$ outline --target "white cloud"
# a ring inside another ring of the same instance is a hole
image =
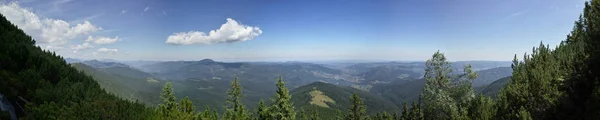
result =
[[[71,48],[73,51],[73,53],[77,53],[78,51],[87,49],[94,48],[94,46],[93,46],[88,43],[84,43],[81,45],[72,45]]]
[[[26,32],[26,33],[34,38],[37,42],[42,43],[46,43],[52,45],[59,46],[65,44],[69,40],[73,39],[78,36],[83,35],[89,34],[103,29],[92,24],[88,21],[85,21],[82,23],[74,25],[74,26],[63,20],[48,18],[42,18],[37,15],[29,10],[21,7],[15,2],[7,4],[0,4],[0,12],[10,21]]]
[[[148,11],[150,8],[151,7],[146,7],[144,10],[144,12]]]
[[[119,39],[119,37],[117,36],[113,38],[98,36],[94,37],[92,36],[88,36],[88,39],[87,37],[86,42],[92,42],[96,44],[112,44],[118,41]]]
[[[93,55],[102,54],[109,54],[113,55],[117,53],[118,53],[118,49],[101,48],[100,48],[95,52],[93,52]]]
[[[163,10],[162,13],[164,15],[169,15],[166,13],[167,12]]]
[[[123,10],[122,10],[120,14],[125,14],[127,11],[127,9]]]
[[[180,45],[199,44],[227,43],[238,42],[244,41],[251,40],[258,36],[262,34],[262,30],[258,27],[254,27],[241,24],[230,18],[227,18],[227,22],[223,24],[220,28],[216,30],[212,30],[207,34],[203,32],[197,31],[181,32],[170,35],[165,43],[172,44]]]

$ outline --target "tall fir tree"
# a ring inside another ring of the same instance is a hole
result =
[[[292,102],[290,101],[292,96],[289,94],[289,90],[285,87],[285,83],[280,75],[276,84],[277,88],[276,94],[274,98],[272,98],[272,105],[269,109],[272,118],[278,120],[294,120],[296,116],[296,114],[294,111],[294,107]]]
[[[196,118],[198,120],[216,120],[220,119],[218,117],[218,112],[217,114],[216,110],[210,110],[212,109],[208,106],[206,106],[205,110],[201,113],[198,114]]]
[[[242,95],[242,87],[239,82],[237,76],[235,76],[233,81],[231,83],[231,88],[227,91],[228,97],[226,100],[227,102],[226,108],[226,112],[224,114],[224,119],[233,120],[245,120],[249,118],[248,113],[245,109],[245,107],[241,101]]]
[[[173,85],[169,82],[168,81],[165,85],[165,86],[163,89],[160,97],[163,101],[163,103],[159,104],[158,108],[158,112],[160,115],[161,119],[177,119],[179,114],[178,106],[176,101],[176,97],[174,96],[174,92],[172,86]]]
[[[258,102],[257,112],[256,110],[257,118],[259,120],[270,120],[270,116],[267,106],[265,106],[265,104],[263,100],[261,99],[259,103]]]
[[[345,119],[346,120],[364,120],[367,118],[365,114],[366,112],[366,107],[360,97],[355,93],[350,97],[350,101],[351,105],[348,109],[348,113]]]
[[[179,107],[180,114],[179,117],[180,120],[193,120],[195,116],[193,115],[195,114],[194,109],[194,105],[193,105],[191,100],[186,96],[185,98],[180,100]]]
[[[403,105],[402,113],[400,119],[403,120],[408,120],[410,119],[408,106],[406,102],[404,102]]]

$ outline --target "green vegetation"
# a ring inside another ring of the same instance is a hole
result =
[[[21,119],[127,119],[131,120],[140,119],[149,119],[155,114],[153,110],[144,106],[142,103],[127,101],[105,92],[93,78],[81,72],[67,64],[63,58],[51,52],[44,51],[39,47],[35,45],[35,41],[21,30],[11,23],[2,15],[0,15],[0,91],[10,101],[17,101],[23,108],[16,111],[23,111],[19,114]]]

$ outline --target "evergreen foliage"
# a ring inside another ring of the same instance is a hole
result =
[[[348,109],[348,113],[345,119],[346,120],[363,120],[367,118],[365,114],[366,112],[366,107],[365,107],[363,102],[357,94],[353,94],[350,98],[351,104],[352,104],[350,108]]]
[[[269,108],[270,115],[272,119],[281,120],[294,120],[296,116],[296,114],[294,111],[294,107],[292,102],[290,101],[292,96],[289,93],[288,89],[286,88],[281,76],[278,79],[277,84],[276,82],[277,90],[275,96],[270,100],[272,100],[272,104]]]
[[[227,92],[228,96],[227,100],[226,111],[224,114],[224,119],[235,120],[244,120],[248,119],[248,111],[245,110],[245,107],[241,101],[242,93],[242,87],[239,82],[237,77],[234,77],[234,81],[231,82],[231,87]]]

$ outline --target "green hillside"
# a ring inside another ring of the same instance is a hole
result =
[[[160,91],[164,84],[164,82],[155,80],[157,82],[148,81],[148,79],[155,79],[140,71],[135,70],[128,67],[120,67],[98,68],[94,68],[81,63],[72,63],[71,66],[93,77],[97,81],[101,88],[105,90],[110,93],[114,94],[122,98],[133,101],[138,100],[142,102],[152,106],[157,105],[160,101],[159,95]]]
[[[123,98],[134,101],[137,100],[151,106],[155,106],[161,102],[159,97],[161,90],[164,85],[165,81],[154,78],[150,74],[128,67],[119,66],[103,68],[93,68],[84,64],[78,63],[73,63],[72,66],[83,71],[94,78],[100,85],[104,89],[108,92]],[[222,80],[215,80],[189,79],[188,80],[176,81],[167,81],[172,82],[175,94],[178,98],[189,97],[192,102],[203,104],[196,106],[196,110],[203,110],[208,106],[213,106],[218,112],[223,112],[223,109],[215,106],[221,106],[225,104],[225,99],[227,96],[225,93],[229,85],[230,79]],[[268,98],[271,94],[274,88],[274,83],[260,83],[244,80],[242,86],[244,86],[244,103],[248,104],[250,108],[256,107],[256,101]],[[259,86],[269,86],[266,88],[273,88],[270,90],[265,90]],[[260,88],[258,90],[254,88]],[[258,85],[258,87],[253,87]]]
[[[35,45],[35,41],[21,30],[11,23],[2,15],[0,16],[0,92],[10,101],[24,107],[19,111],[20,118],[27,119],[132,119],[148,119],[154,112],[143,105],[143,104],[127,101],[105,92],[93,78],[68,65],[64,59],[51,52],[45,51]]]
[[[415,79],[417,80],[412,80],[396,81],[389,84],[378,84],[374,86],[370,90],[371,93],[379,95],[393,102],[400,107],[404,102],[408,102],[417,101],[425,85],[425,80],[423,79]]]
[[[483,86],[475,88],[475,91],[478,93],[480,93],[486,96],[492,97],[493,98],[497,98],[498,94],[499,91],[510,81],[511,77],[509,76],[510,77],[505,77],[495,81],[488,85]]]

